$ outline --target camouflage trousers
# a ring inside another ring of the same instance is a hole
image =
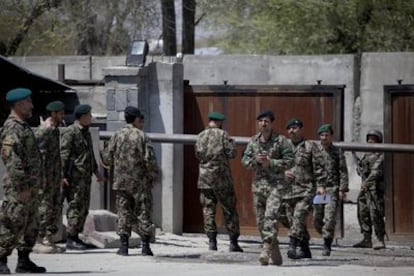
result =
[[[271,186],[267,184],[263,185],[254,184],[253,187],[253,198],[254,210],[256,217],[256,223],[257,227],[263,241],[265,234],[263,231],[264,229],[265,218],[265,214],[267,206],[267,202],[269,198],[272,191],[276,191],[274,192],[277,193],[277,191],[276,187],[271,187]]]
[[[203,212],[204,224],[204,229],[205,233],[213,232],[217,232],[217,226],[215,221],[216,209],[218,202],[220,202],[222,209],[225,225],[227,230],[230,235],[236,234],[236,235],[240,234],[239,217],[236,208],[236,198],[233,186],[231,185],[226,185],[222,187],[211,189],[200,189],[200,201],[202,208]]]
[[[314,227],[319,234],[325,239],[333,239],[335,234],[336,220],[337,210],[339,206],[339,199],[338,192],[331,193],[327,192],[331,195],[331,201],[326,204],[317,204],[313,205],[314,212],[313,214],[314,218],[313,219],[313,223]]]
[[[284,208],[288,222],[290,226],[289,228],[288,235],[295,238],[299,240],[309,240],[310,236],[307,228],[306,221],[311,209],[312,205],[312,197],[298,197],[292,198],[284,199]]]
[[[358,210],[358,218],[359,224],[361,228],[361,234],[372,236],[372,228],[374,228],[375,234],[379,239],[383,238],[385,234],[384,208],[384,199],[383,194],[378,192],[374,190],[369,190],[367,191],[361,190],[358,196],[357,202]]]
[[[62,213],[62,207],[60,195],[60,183],[58,179],[51,185],[47,185],[47,187],[42,188],[39,194],[41,199],[39,209],[39,237],[52,236],[58,232],[58,224],[60,221]]]
[[[75,177],[70,181],[69,186],[65,188],[66,192],[66,199],[68,204],[67,213],[67,220],[68,224],[67,231],[68,235],[74,236],[83,231],[83,227],[89,210],[90,198],[91,177]]]
[[[0,210],[0,257],[5,257],[9,256],[14,248],[17,248],[18,250],[31,251],[36,241],[38,233],[38,198],[32,200],[28,203],[22,203],[15,198],[10,197],[6,194]]]
[[[153,202],[151,189],[145,189],[135,192],[131,192],[120,190],[116,191],[116,205],[118,217],[117,225],[118,223],[117,234],[121,235],[125,234],[129,236],[131,235],[131,231],[138,233],[142,237],[147,236],[151,236],[152,232],[152,219],[151,215],[152,207],[152,202]]]
[[[278,233],[278,222],[282,223],[285,227],[289,228],[289,223],[286,216],[286,211],[281,194],[279,192],[277,189],[273,189],[266,201],[266,207],[264,213],[263,227],[261,233],[263,242],[272,243],[273,240],[277,239]]]

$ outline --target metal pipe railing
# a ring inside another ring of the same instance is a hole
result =
[[[408,144],[400,144],[378,143],[374,144],[360,143],[334,142],[334,145],[346,151],[367,152],[384,152],[407,153],[414,153],[414,145]],[[198,135],[190,134],[176,134],[154,133],[146,133],[153,143],[167,143],[190,144],[194,144]],[[250,140],[250,137],[232,136],[236,143],[236,144],[243,145],[247,144]],[[115,132],[109,131],[100,131],[100,139],[105,140],[109,140],[114,133]]]

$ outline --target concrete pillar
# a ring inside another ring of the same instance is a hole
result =
[[[123,126],[123,110],[128,105],[136,106],[142,110],[145,116],[145,132],[172,133],[183,133],[183,64],[160,63],[156,62],[142,68],[136,67],[112,67],[104,69],[107,98],[107,130],[114,131]],[[161,176],[160,183],[155,186],[153,190],[154,201],[153,212],[153,222],[164,231],[178,234],[182,234],[183,209],[183,146],[175,144],[153,144],[158,163],[161,169]]]

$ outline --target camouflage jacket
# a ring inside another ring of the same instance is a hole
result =
[[[295,145],[289,138],[288,141],[294,155],[294,165],[292,170],[296,178],[288,185],[289,189],[287,193],[284,197],[289,198],[313,196],[316,192],[316,187],[326,187],[327,173],[325,169],[325,160],[324,155],[314,143],[308,140],[303,140]]]
[[[348,173],[345,156],[343,152],[338,148],[332,145],[328,146],[326,149],[322,146],[320,142],[315,143],[324,154],[325,158],[325,168],[327,171],[327,177],[326,188],[335,191],[349,192],[348,183]]]
[[[10,115],[5,122],[3,127],[0,132],[1,151],[1,155],[6,171],[3,179],[4,187],[4,192],[8,200],[17,199],[18,194],[24,190],[31,189],[32,191],[32,196],[38,195],[37,194],[40,183],[40,175],[41,169],[40,154],[33,131],[28,124],[15,116]]]
[[[365,179],[365,183],[369,188],[374,190],[377,189],[383,191],[385,187],[383,187],[383,182],[384,178],[383,171],[384,153],[370,152],[364,154],[361,159],[362,169],[363,174],[364,172]]]
[[[102,155],[103,163],[113,168],[113,173],[114,179],[112,187],[115,190],[122,190],[130,192],[134,192],[146,185],[150,185],[151,186],[158,176],[159,170],[151,143],[149,139],[144,133],[143,131],[135,127],[131,124],[127,124],[115,133],[111,138],[106,149],[105,150]]]
[[[42,163],[42,183],[44,188],[48,184],[50,185],[59,184],[59,180],[63,178],[61,167],[60,146],[60,132],[58,127],[50,127],[40,126],[36,129],[35,134],[36,138],[38,147],[40,151]]]
[[[203,189],[208,189],[216,187],[218,185],[232,185],[231,171],[228,160],[236,157],[237,153],[235,146],[235,143],[226,131],[216,127],[208,127],[198,134],[195,146],[195,153],[196,157],[199,161],[199,169],[198,188]]]
[[[77,120],[71,126],[67,127],[65,131],[63,131],[61,138],[61,152],[62,172],[65,177],[70,179],[72,177],[80,177],[84,178],[91,177],[93,173],[97,172],[98,169],[93,150],[93,146],[91,136],[89,129],[81,126]]]
[[[247,146],[243,154],[241,162],[244,167],[253,169],[255,173],[255,179],[253,185],[253,191],[256,191],[260,187],[257,187],[258,183],[266,183],[267,185],[278,186],[277,183],[283,182],[285,170],[291,168],[293,164],[293,153],[285,136],[274,133],[272,133],[270,138],[265,142],[260,142],[261,133],[259,133],[252,137]],[[263,168],[256,160],[257,155],[264,152],[267,153],[270,159],[270,164],[268,168]],[[281,186],[277,188],[282,188],[286,184],[281,183]]]

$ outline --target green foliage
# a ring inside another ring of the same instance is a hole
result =
[[[414,1],[408,0],[268,0],[239,0],[205,1],[199,0],[199,8],[209,15],[203,23],[220,34],[220,39],[215,46],[222,47],[226,53],[241,54],[320,54],[343,53],[356,53],[374,51],[408,51],[414,49],[413,29],[414,19]]]

